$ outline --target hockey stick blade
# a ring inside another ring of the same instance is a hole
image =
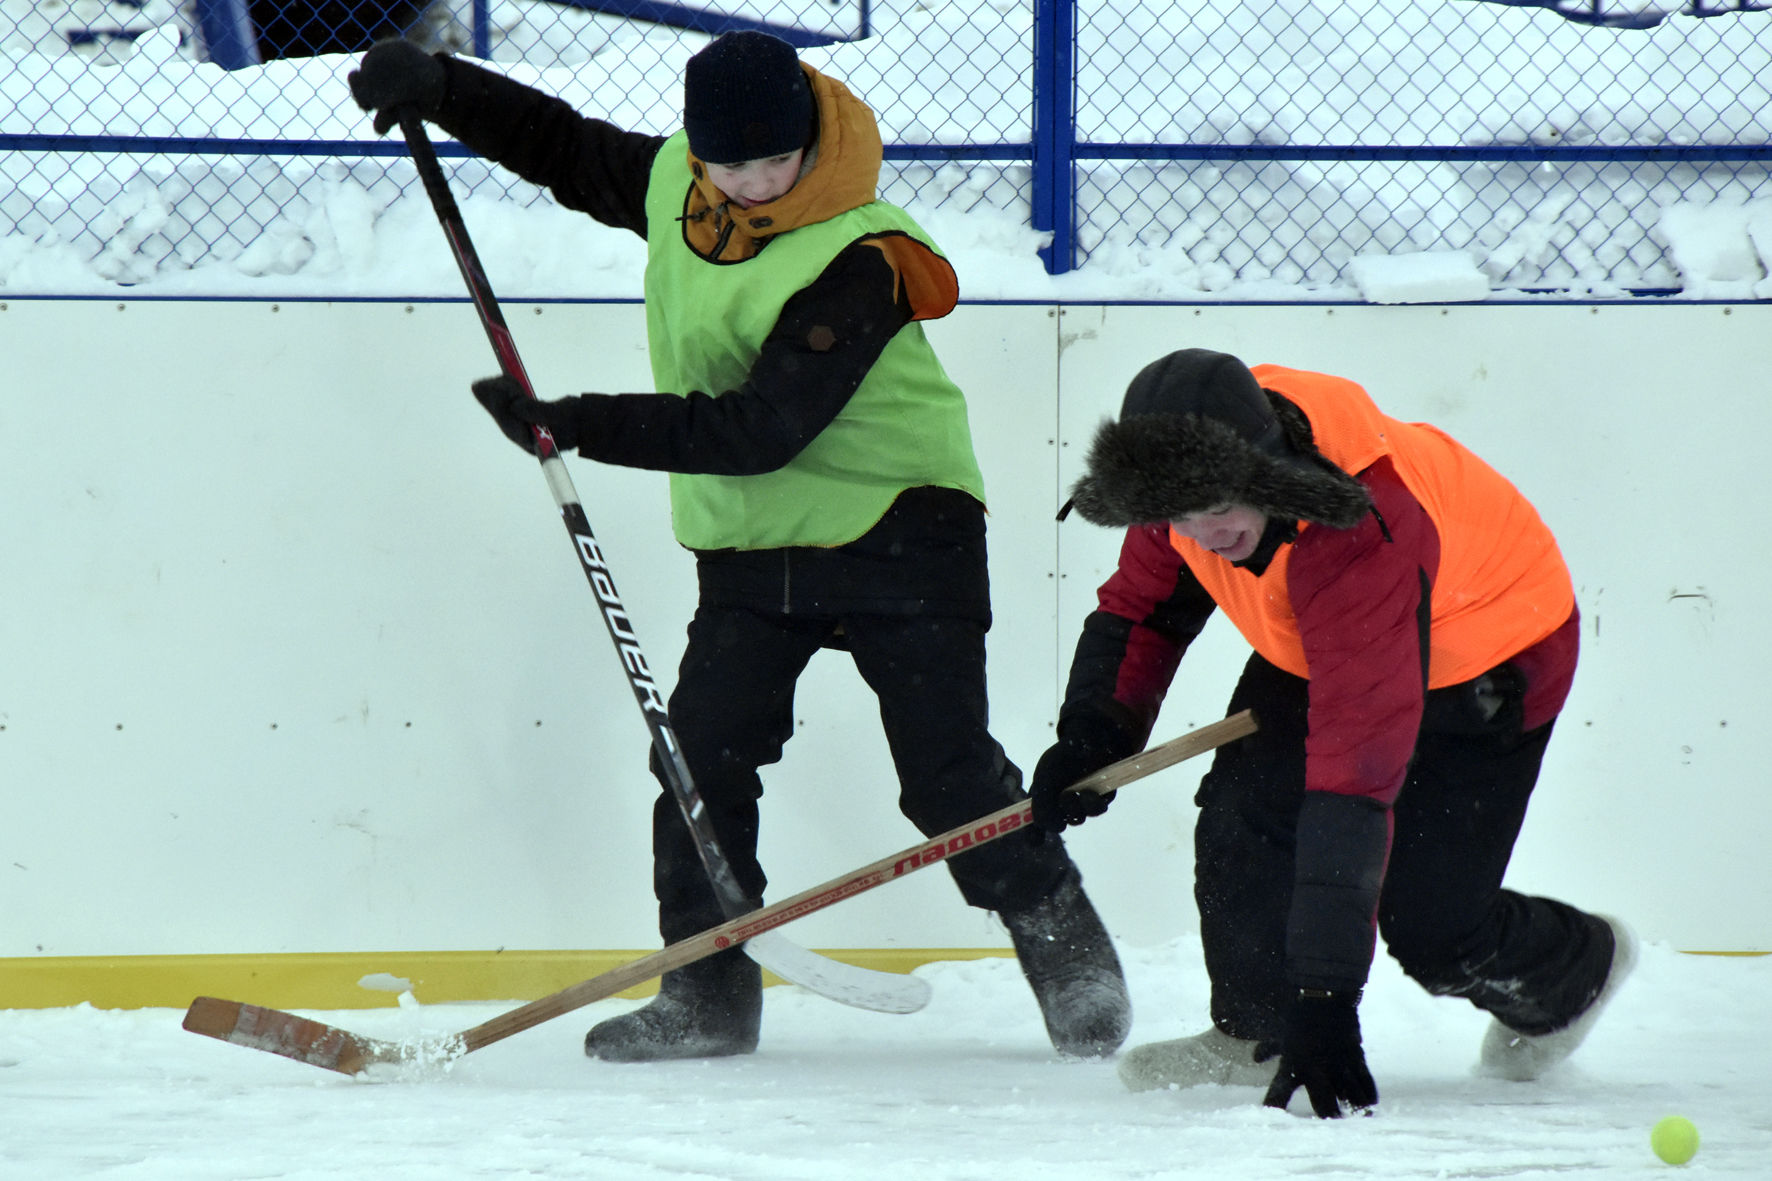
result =
[[[187,1030],[345,1074],[356,1075],[377,1064],[444,1063],[770,931],[789,922],[1030,825],[1032,804],[1025,800],[789,898],[771,904],[510,1011],[456,1035],[420,1046],[377,1041],[282,1011],[202,996],[192,1003],[183,1024]],[[1255,732],[1257,722],[1247,709],[1092,774],[1068,789],[1107,793],[1153,772]]]
[[[208,997],[197,997],[190,1005],[181,1026],[188,1031],[353,1076],[373,1063],[400,1061],[405,1053],[399,1045],[362,1037],[325,1024],[274,1009]]]
[[[892,1014],[909,1014],[925,1008],[933,994],[929,984],[918,977],[857,967],[810,950],[775,932],[768,932],[751,938],[743,945],[750,958],[785,981],[799,985],[822,996],[854,1007]],[[887,987],[882,987],[879,977],[886,977]]]
[[[715,835],[667,717],[663,696],[633,632],[632,623],[552,436],[538,426],[534,433],[535,451],[581,567],[598,600],[600,612],[650,732],[660,767],[689,827],[723,915],[730,919],[747,911],[750,906]],[[513,338],[418,114],[403,108],[398,119],[413,160],[503,373],[518,383],[527,397],[535,397]],[[927,1004],[931,993],[926,982],[901,974],[876,971],[832,960],[779,936],[747,948],[748,955],[777,976],[843,1004],[889,1013],[913,1013]]]

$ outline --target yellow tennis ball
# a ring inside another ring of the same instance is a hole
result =
[[[1661,1159],[1669,1164],[1681,1165],[1692,1159],[1699,1147],[1699,1134],[1694,1124],[1687,1118],[1680,1116],[1668,1116],[1659,1120],[1653,1127],[1650,1138],[1652,1150]]]

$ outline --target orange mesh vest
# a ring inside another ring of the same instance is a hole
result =
[[[1437,688],[1472,679],[1547,636],[1567,619],[1575,604],[1572,583],[1554,538],[1529,502],[1502,476],[1462,445],[1430,425],[1402,422],[1384,415],[1361,387],[1347,379],[1263,364],[1252,370],[1261,385],[1293,401],[1309,418],[1319,450],[1337,467],[1356,475],[1386,455],[1437,527],[1442,553],[1432,592],[1428,685]],[[1262,576],[1242,570],[1171,530],[1171,543],[1241,634],[1266,660],[1300,677],[1310,676],[1287,590],[1292,545],[1282,546]],[[1300,522],[1301,531],[1323,526]]]

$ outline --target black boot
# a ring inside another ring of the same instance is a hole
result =
[[[591,1057],[618,1063],[729,1056],[754,1052],[758,1043],[762,1002],[761,968],[739,948],[733,948],[663,975],[657,998],[639,1010],[598,1023],[585,1035],[585,1053]]]
[[[1130,1004],[1122,970],[1112,944],[1073,867],[1061,878],[1058,887],[1045,899],[1024,910],[999,914],[1009,931],[1023,971],[1039,1003],[1052,1044],[1063,1054],[1081,1057],[1102,1057],[1112,1054],[1123,1042],[1131,1026]]]

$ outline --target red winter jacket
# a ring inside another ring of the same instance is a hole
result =
[[[1571,685],[1576,655],[1573,589],[1554,540],[1529,503],[1487,464],[1437,430],[1384,417],[1360,387],[1337,377],[1261,365],[1252,370],[1264,387],[1288,398],[1309,417],[1319,450],[1366,486],[1377,511],[1345,531],[1306,522],[1259,575],[1234,566],[1157,523],[1128,530],[1117,569],[1099,590],[1099,610],[1086,624],[1064,711],[1091,709],[1114,719],[1125,738],[1143,746],[1183,652],[1214,610],[1221,608],[1265,659],[1312,682],[1306,789],[1361,796],[1387,805],[1394,799],[1415,744],[1425,691],[1467,681],[1510,659],[1527,678],[1525,726],[1534,729],[1557,715]],[[1423,589],[1427,590],[1427,636],[1421,634]]]

